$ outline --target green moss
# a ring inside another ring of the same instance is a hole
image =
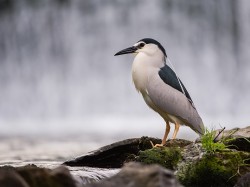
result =
[[[144,151],[140,151],[138,157],[137,161],[139,161],[146,164],[158,164],[166,168],[171,169],[173,170],[176,165],[181,158],[181,154],[180,149],[176,147],[171,148],[167,148],[163,147],[165,148],[157,148],[149,149]]]
[[[227,187],[234,186],[237,180],[237,173],[241,165],[244,164],[244,158],[242,158],[242,154],[238,152],[222,152],[214,154],[209,154],[205,155],[202,159],[193,164],[187,165],[180,170],[177,174],[178,178],[182,184],[188,187],[198,186],[209,187],[214,186]]]

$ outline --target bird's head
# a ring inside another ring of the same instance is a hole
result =
[[[153,39],[149,38],[145,38],[140,40],[131,47],[129,47],[120,51],[115,54],[115,56],[132,53],[137,55],[139,53],[144,53],[150,56],[155,55],[159,55],[159,54],[163,56],[164,59],[167,56],[165,50],[161,44],[157,41]]]

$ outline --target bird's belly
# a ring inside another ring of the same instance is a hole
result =
[[[184,122],[175,116],[170,114],[165,111],[161,110],[160,108],[156,106],[150,98],[146,91],[144,92],[142,92],[143,97],[147,105],[156,112],[160,114],[165,121],[169,121],[173,123],[185,124],[184,123]]]

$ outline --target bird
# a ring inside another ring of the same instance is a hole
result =
[[[177,134],[181,125],[186,125],[201,136],[204,134],[204,125],[202,119],[198,113],[189,93],[175,71],[168,66],[166,62],[167,56],[165,49],[159,42],[151,38],[144,38],[135,43],[133,46],[126,48],[116,53],[115,56],[133,53],[135,57],[132,64],[132,78],[136,89],[142,96],[147,105],[161,116],[164,120],[166,124],[165,131],[161,144],[154,145],[154,147],[160,147],[165,145],[170,131],[170,123],[174,123],[175,127],[172,139],[176,139]]]

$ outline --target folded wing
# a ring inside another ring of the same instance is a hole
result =
[[[185,94],[183,94],[182,89],[179,84],[179,83],[175,74],[170,67],[166,66],[160,70],[159,75],[150,78],[148,83],[147,88],[148,95],[155,105],[163,111],[176,117],[180,119],[184,122],[184,124],[188,126],[199,134],[203,134],[204,130],[204,126],[202,120],[194,106],[191,97],[182,83]],[[176,80],[173,78],[176,77]]]

